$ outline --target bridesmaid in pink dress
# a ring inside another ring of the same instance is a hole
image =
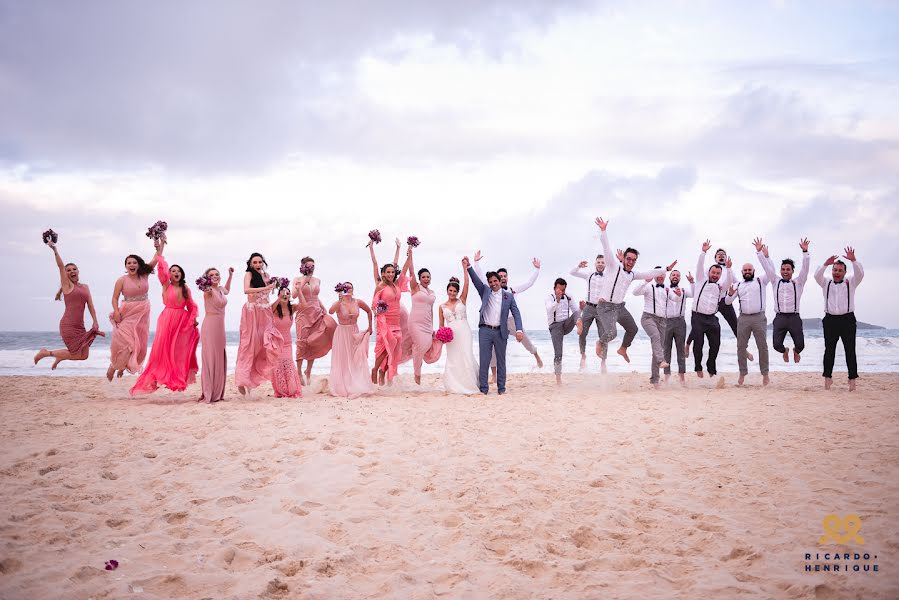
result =
[[[153,271],[164,248],[165,240],[156,243],[156,253],[148,264],[139,256],[131,254],[125,260],[126,274],[116,281],[112,298],[113,311],[109,317],[113,327],[110,349],[110,365],[107,371],[107,379],[111,382],[115,373],[120,378],[126,369],[132,374],[140,371],[146,356],[149,334],[150,303],[148,299],[149,284],[148,280]],[[123,300],[119,304],[119,296],[123,296]]]
[[[370,379],[368,369],[368,356],[373,317],[370,307],[363,301],[353,298],[353,283],[345,282],[346,292],[338,292],[338,300],[329,309],[330,314],[337,314],[338,325],[334,335],[331,353],[330,392],[333,396],[353,398],[374,393],[375,388]],[[357,322],[361,310],[368,315],[368,329],[360,334]]]
[[[247,263],[246,273],[244,277],[244,292],[247,296],[247,300],[242,309],[240,325],[240,336],[235,375],[235,382],[240,393],[244,395],[268,379],[271,369],[270,358],[264,344],[265,332],[272,323],[272,314],[268,298],[275,284],[267,284],[269,277],[263,268],[268,265],[260,253],[253,253]]]
[[[271,365],[271,380],[275,397],[286,397],[297,398],[302,396],[301,381],[293,361],[291,328],[294,320],[294,307],[290,300],[291,292],[288,287],[278,288],[278,298],[272,306],[273,321],[266,332],[265,337],[265,345],[269,353]]]
[[[201,395],[198,401],[209,403],[223,400],[227,375],[226,336],[224,318],[227,299],[232,281],[234,269],[229,267],[229,276],[224,286],[220,286],[221,279],[219,271],[215,268],[209,268],[203,274],[211,279],[213,286],[204,293],[204,304],[205,314],[201,329]]]
[[[190,290],[187,286],[185,273],[179,265],[173,265],[169,268],[163,256],[158,257],[158,277],[163,289],[164,308],[158,318],[154,340],[146,367],[130,391],[131,396],[153,393],[159,386],[164,386],[173,391],[184,391],[187,385],[194,384],[198,370],[196,351],[199,340],[198,321],[198,307],[192,298]]]
[[[41,348],[34,358],[35,365],[44,358],[53,356],[55,360],[51,368],[55,370],[62,360],[86,360],[89,355],[89,349],[96,336],[106,336],[99,328],[97,318],[90,291],[87,285],[79,282],[79,269],[74,263],[64,263],[59,254],[54,242],[48,242],[48,246],[53,250],[60,277],[60,288],[55,298],[58,301],[64,297],[65,311],[59,323],[59,331],[66,348],[53,351]],[[84,312],[86,306],[92,318],[92,327],[88,332],[84,326]]]
[[[420,385],[422,363],[432,364],[441,358],[443,344],[434,337],[433,322],[433,309],[436,298],[435,294],[429,287],[431,280],[431,275],[428,269],[423,268],[418,271],[418,280],[411,278],[410,283],[412,306],[408,321],[408,333],[404,340],[404,355],[411,354],[413,365],[415,382]],[[409,273],[414,273],[412,247],[407,247],[407,261]]]
[[[373,266],[373,272],[376,283],[376,287],[372,303],[372,309],[376,314],[377,323],[375,353],[375,365],[371,373],[372,382],[382,386],[386,381],[392,381],[397,374],[398,365],[402,360],[402,308],[400,304],[400,296],[403,291],[409,291],[408,279],[405,275],[408,268],[408,259],[397,279],[397,268],[395,263],[384,264],[379,271],[372,241],[368,245]],[[396,239],[396,247],[395,262],[399,260],[400,240]],[[379,302],[383,303],[385,310],[378,310]]]
[[[332,340],[336,326],[334,319],[327,314],[324,306],[319,298],[321,280],[313,276],[316,262],[308,256],[301,259],[301,267],[307,269],[309,274],[294,278],[292,297],[298,298],[302,295],[304,301],[299,303],[296,316],[296,370],[300,375],[303,386],[311,383],[311,371],[314,360],[323,357],[331,350]],[[305,372],[305,379],[302,365],[303,359],[307,361]]]

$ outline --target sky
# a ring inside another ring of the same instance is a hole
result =
[[[899,252],[899,4],[888,2],[641,2],[494,0],[347,2],[24,2],[0,0],[0,263],[9,291],[0,297],[0,330],[54,330],[64,307],[51,300],[60,283],[51,253],[38,239],[49,226],[59,233],[61,256],[79,265],[105,326],[114,282],[129,253],[153,254],[144,232],[157,219],[169,222],[168,260],[183,266],[191,282],[208,266],[237,269],[225,324],[238,329],[242,274],[251,251],[264,253],[272,275],[293,277],[304,255],[315,257],[327,306],[337,297],[330,289],[339,281],[354,281],[358,296],[369,301],[375,284],[365,243],[369,229],[380,229],[386,241],[377,247],[379,263],[392,259],[394,237],[419,236],[415,267],[429,267],[441,302],[448,277],[461,275],[461,257],[482,249],[485,268],[508,267],[513,284],[529,276],[533,256],[543,262],[536,286],[518,297],[527,329],[545,328],[544,302],[556,277],[567,277],[571,294],[582,298],[586,284],[567,275],[580,260],[592,260],[601,249],[594,217],[605,217],[613,246],[640,249],[639,268],[671,263],[694,272],[703,240],[728,250],[736,266],[755,261],[752,237],[763,236],[775,260],[800,257],[799,238],[811,239],[812,269],[851,243],[866,271],[855,311],[861,321],[899,328],[894,304]],[[806,319],[823,315],[823,296],[810,276],[801,308]],[[162,307],[159,284],[151,283],[154,319]],[[643,299],[631,298],[629,308],[639,315]]]

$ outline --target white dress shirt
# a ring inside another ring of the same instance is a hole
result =
[[[748,281],[744,280],[739,282],[736,287],[736,293],[732,296],[728,293],[725,297],[726,304],[731,305],[737,297],[739,298],[740,308],[740,313],[750,315],[765,312],[766,306],[765,302],[766,288],[769,281],[766,275],[759,275]]]
[[[729,269],[722,269],[722,276],[716,284],[708,280],[708,273],[705,267],[705,262],[706,252],[701,252],[698,259],[696,280],[694,285],[699,290],[695,292],[694,311],[707,315],[713,315],[717,313],[722,290],[727,290],[731,284],[731,274]]]
[[[523,292],[533,286],[540,272],[539,268],[535,268],[528,280],[521,284],[516,286],[507,285],[507,289],[514,294]],[[473,261],[473,267],[476,273],[482,280],[485,284],[487,283],[484,275],[480,267],[479,261]]]
[[[612,303],[618,304],[624,302],[628,289],[634,280],[653,278],[666,273],[665,268],[654,269],[647,271],[626,271],[623,266],[612,253],[611,246],[605,231],[601,231],[601,239],[606,259],[605,275],[603,279],[603,285],[600,298]]]
[[[807,279],[810,267],[810,256],[808,252],[803,252],[802,265],[799,273],[789,281],[783,280],[776,272],[773,260],[759,252],[757,254],[765,272],[772,284],[776,313],[800,313],[800,301]]]
[[[588,285],[586,301],[593,304],[596,304],[601,293],[604,277],[604,273],[595,271],[588,274],[581,268],[576,267],[570,271],[570,275],[587,280]]]
[[[671,286],[667,288],[668,295],[667,297],[666,312],[665,316],[668,318],[679,317],[683,317],[685,313],[685,298],[693,298],[693,286],[691,285],[684,287],[676,286]],[[679,295],[675,293],[674,289],[679,289],[683,292]]]
[[[820,266],[815,273],[814,278],[822,288],[822,292],[825,299],[825,313],[832,315],[843,315],[855,311],[855,293],[864,276],[864,272],[861,263],[857,261],[852,261],[853,269],[853,274],[845,276],[842,281],[838,283],[829,278],[824,278],[825,265]]]
[[[555,293],[550,294],[545,303],[546,307],[548,325],[564,321],[573,313],[572,299],[567,294],[562,296],[561,300],[556,300]]]
[[[666,317],[666,313],[668,298],[667,288],[664,284],[658,284],[654,281],[650,282],[643,281],[633,290],[633,296],[644,296],[644,312],[659,317]]]
[[[483,316],[485,324],[496,327],[500,327],[500,318],[502,299],[502,289],[500,289],[495,292],[491,290],[488,294],[486,300],[487,305],[484,311]]]

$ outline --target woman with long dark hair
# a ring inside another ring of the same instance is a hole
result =
[[[443,344],[434,338],[433,321],[433,310],[437,295],[430,289],[431,273],[427,268],[418,269],[417,278],[410,276],[410,287],[412,304],[408,321],[408,332],[404,339],[404,358],[407,353],[412,357],[414,377],[416,384],[420,384],[422,363],[432,364],[441,358]],[[412,246],[407,248],[407,260],[409,273],[415,273]]]
[[[156,241],[156,253],[148,264],[138,255],[132,254],[127,256],[125,260],[126,273],[116,281],[112,298],[112,312],[109,317],[113,327],[110,349],[110,365],[107,371],[107,380],[112,381],[114,375],[121,377],[125,370],[133,374],[140,372],[146,355],[149,336],[150,303],[148,299],[149,277],[153,272],[164,250],[165,240]]]
[[[227,283],[221,287],[221,273],[215,268],[208,268],[204,273],[211,283],[211,287],[204,292],[204,304],[205,314],[201,329],[201,396],[198,401],[210,403],[222,400],[225,391],[227,369],[226,340],[224,317],[234,269],[229,267]]]
[[[290,302],[291,292],[290,287],[278,287],[278,296],[271,308],[274,321],[265,334],[265,344],[270,356],[271,370],[271,380],[275,397],[289,397],[296,398],[302,395],[301,380],[293,361],[291,328],[294,321],[294,305]]]
[[[293,288],[292,297],[297,298],[301,296],[303,301],[298,304],[296,316],[296,369],[304,385],[309,385],[311,378],[311,371],[314,360],[325,356],[331,349],[336,323],[327,313],[325,308],[319,298],[321,280],[314,276],[315,260],[307,256],[301,260],[301,275],[293,280]],[[305,374],[302,364],[306,361]]]
[[[64,298],[65,310],[59,324],[59,331],[66,348],[52,351],[42,348],[34,357],[35,365],[44,358],[52,356],[55,360],[50,369],[55,369],[62,360],[84,360],[88,358],[90,347],[97,335],[106,336],[99,328],[97,318],[90,291],[87,285],[79,282],[79,268],[73,263],[64,263],[54,242],[48,240],[47,245],[52,249],[59,272],[60,280],[60,288],[55,297],[57,301]],[[92,326],[90,330],[84,328],[84,311],[86,307],[92,318]]]
[[[271,369],[270,357],[264,343],[265,333],[272,324],[272,312],[270,308],[269,296],[275,283],[268,283],[269,277],[265,269],[267,263],[261,253],[253,253],[246,263],[247,267],[244,279],[244,292],[247,298],[242,310],[240,325],[240,336],[235,375],[235,382],[242,396],[268,379]]]
[[[186,283],[186,276],[182,267],[174,263],[170,268],[161,254],[158,260],[158,277],[163,289],[162,297],[165,307],[158,317],[154,340],[146,367],[130,391],[131,396],[153,393],[159,386],[164,386],[173,391],[184,391],[189,384],[194,383],[198,367],[196,351],[199,340],[198,321],[198,308]]]

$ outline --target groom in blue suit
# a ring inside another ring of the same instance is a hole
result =
[[[497,385],[499,394],[505,394],[506,370],[506,350],[508,335],[508,315],[511,310],[516,328],[515,338],[520,342],[523,337],[521,316],[512,292],[502,289],[498,273],[491,271],[486,273],[487,285],[482,281],[471,266],[468,257],[464,257],[463,263],[471,279],[481,298],[481,305],[479,319],[479,353],[480,357],[479,388],[484,395],[488,393],[488,374],[492,355],[495,349],[497,372]]]

